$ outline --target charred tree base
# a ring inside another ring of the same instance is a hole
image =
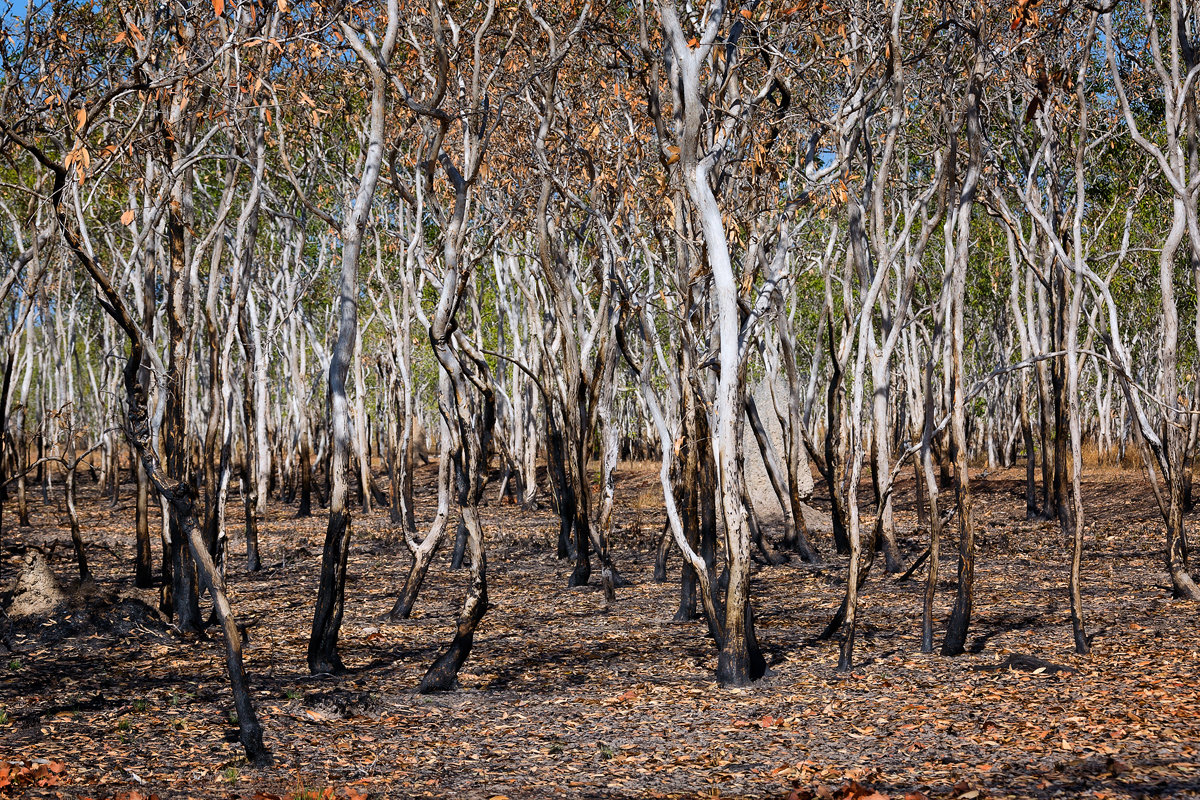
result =
[[[398,622],[410,619],[416,598],[415,594],[410,596],[405,592],[396,602],[385,618],[390,622]]]
[[[819,566],[824,563],[820,555],[807,538],[798,538],[791,542],[785,541],[781,550],[784,552],[794,553],[799,556],[802,562],[808,563],[815,566]]]
[[[310,674],[315,675],[340,675],[347,672],[345,665],[336,653],[330,654],[315,654],[310,653],[308,659],[308,663]]]
[[[591,575],[591,568],[590,561],[581,561],[577,562],[568,580],[567,587],[572,588],[587,586],[589,583]]]
[[[852,656],[855,642],[855,631],[853,625],[846,633],[839,651],[839,659],[835,671],[842,674],[849,673],[853,667],[853,660]]]
[[[716,676],[721,686],[725,688],[734,688],[748,686],[764,677],[767,672],[766,662],[752,633],[747,638],[745,648],[723,648],[719,654]]]
[[[457,674],[468,657],[473,643],[473,632],[465,634],[456,634],[448,650],[433,663],[416,689],[419,694],[453,691],[458,688]]]
[[[573,549],[570,545],[570,526],[560,526],[560,531],[556,547],[556,558],[559,560],[570,560],[574,558],[575,554]]]
[[[673,540],[669,527],[669,523],[665,523],[660,535],[655,556],[655,563],[653,577],[654,583],[662,583],[666,582],[667,574],[667,563]]]
[[[1185,572],[1180,575],[1172,575],[1172,594],[1173,598],[1186,600],[1196,602],[1200,602],[1200,588],[1192,578]]]
[[[699,618],[698,605],[698,594],[699,582],[693,570],[686,561],[682,564],[679,599],[679,606],[672,621],[678,623],[685,623]]]
[[[843,596],[842,602],[828,624],[816,638],[816,641],[828,641],[832,639],[841,628],[845,622],[847,610],[847,603],[845,597]]]
[[[194,564],[184,546],[173,543],[171,547],[173,584],[170,594],[172,615],[176,629],[183,634],[200,634],[204,628],[199,603],[199,597]],[[172,531],[173,536],[182,537],[178,529]]]
[[[881,547],[884,557],[885,572],[890,575],[900,573],[904,571],[904,563],[894,539],[889,540],[887,537],[880,537],[881,541]]]
[[[247,760],[253,767],[264,768],[272,766],[274,762],[272,755],[264,744],[261,727],[256,724],[252,725],[242,725],[239,716],[239,741],[244,748]]]
[[[346,568],[349,546],[351,518],[347,512],[332,512],[329,518],[322,558],[321,577],[318,590],[313,623],[308,645],[307,661],[311,674],[339,674],[345,672],[345,667],[337,651],[338,640],[342,618]]]
[[[612,604],[616,601],[616,587],[612,571],[606,568],[602,570],[602,585],[606,607]]]
[[[743,633],[739,636],[728,637],[722,642],[718,656],[716,677],[723,688],[734,688],[748,686],[767,675],[767,665],[756,636],[752,606],[747,602],[745,609]]]
[[[956,609],[950,618],[940,652],[944,656],[957,656],[964,653],[969,624],[969,617],[960,613]]]
[[[633,586],[634,582],[621,574],[614,564],[610,562],[607,566],[607,570],[611,575],[613,586],[617,588],[623,588]]]

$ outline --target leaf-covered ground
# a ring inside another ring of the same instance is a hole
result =
[[[616,554],[621,571],[634,581],[608,609],[598,588],[565,589],[569,567],[553,558],[553,515],[494,504],[485,507],[491,606],[456,692],[432,697],[412,693],[425,668],[449,639],[465,580],[440,553],[411,622],[382,624],[408,563],[407,551],[388,525],[386,511],[356,517],[341,651],[352,672],[339,679],[308,677],[304,657],[324,533],[323,517],[295,520],[293,509],[274,505],[261,530],[265,570],[248,575],[235,537],[229,580],[239,620],[250,622],[247,662],[275,768],[247,768],[234,736],[218,629],[206,640],[180,640],[136,603],[111,604],[112,592],[155,605],[156,593],[132,590],[132,487],[126,485],[117,509],[84,486],[84,522],[99,593],[34,630],[19,629],[0,671],[0,797],[346,797],[550,798],[749,797],[1200,797],[1200,641],[1197,606],[1172,599],[1162,561],[1161,520],[1140,474],[1104,470],[1088,476],[1085,596],[1093,653],[1074,656],[1068,619],[1066,545],[1056,525],[1025,521],[1018,472],[993,473],[976,480],[981,546],[969,654],[956,658],[919,654],[919,607],[924,568],[908,583],[872,574],[864,596],[857,666],[849,676],[835,674],[836,644],[814,641],[844,592],[844,560],[756,569],[753,584],[759,632],[771,664],[771,676],[749,690],[720,690],[711,678],[716,655],[699,622],[674,624],[679,560],[673,557],[667,584],[652,583],[653,541],[662,514],[654,469],[622,470]],[[57,488],[49,506],[34,503],[34,528],[12,531],[13,514],[4,509],[4,585],[13,579],[19,545],[60,542],[51,563],[65,583],[72,568],[65,516]],[[982,669],[1013,654],[1031,655],[1072,669],[1056,673]],[[911,494],[901,494],[898,517],[910,561],[924,548],[912,534]],[[941,564],[940,621],[948,613],[956,564],[952,542]],[[424,467],[419,503],[424,520],[432,513],[432,467]]]

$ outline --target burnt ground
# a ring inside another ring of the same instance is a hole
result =
[[[836,643],[814,641],[844,591],[844,559],[818,569],[798,562],[754,571],[753,588],[760,634],[772,674],[752,689],[721,690],[712,679],[716,656],[700,622],[674,624],[679,560],[673,557],[668,584],[652,583],[654,536],[661,522],[661,499],[653,466],[622,469],[615,553],[621,571],[634,581],[608,609],[598,588],[565,589],[569,567],[553,558],[556,523],[550,511],[529,512],[494,503],[485,508],[491,606],[456,692],[429,698],[412,693],[426,666],[448,641],[465,580],[440,552],[412,621],[382,624],[410,558],[383,511],[356,517],[341,651],[351,673],[338,679],[308,677],[304,657],[324,533],[323,516],[302,520],[277,503],[261,527],[265,570],[248,575],[235,535],[228,582],[239,621],[251,623],[245,656],[275,767],[248,768],[233,737],[219,630],[200,640],[179,639],[155,616],[156,594],[132,589],[133,491],[127,484],[115,510],[85,485],[82,512],[97,588],[43,624],[15,630],[12,653],[0,653],[0,796],[71,797],[419,797],[491,798],[800,797],[831,786],[838,796],[1071,798],[1200,797],[1200,641],[1197,605],[1172,599],[1162,559],[1162,525],[1148,487],[1138,472],[1094,471],[1086,478],[1085,604],[1094,648],[1089,656],[1074,655],[1068,618],[1067,545],[1055,524],[1025,521],[1018,470],[975,477],[980,538],[976,602],[967,655],[955,658],[919,654],[919,608],[924,568],[908,583],[874,573],[865,590],[856,667],[850,675],[835,674]],[[13,514],[5,508],[3,583],[9,587],[23,546],[59,543],[50,564],[65,583],[73,568],[60,490],[46,507],[35,500],[32,528],[12,530]],[[899,495],[898,520],[909,561],[925,547],[914,532],[910,490]],[[937,614],[943,623],[952,599],[956,564],[952,541],[944,549]],[[1031,655],[1070,670],[982,670],[1016,655]],[[433,467],[421,469],[420,518],[432,516]]]

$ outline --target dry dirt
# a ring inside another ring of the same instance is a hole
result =
[[[833,558],[831,541],[817,541],[829,564],[756,567],[753,583],[758,625],[772,674],[753,688],[722,691],[712,680],[716,654],[700,622],[674,624],[679,560],[673,557],[667,584],[652,583],[654,537],[662,514],[653,466],[622,468],[615,556],[622,573],[634,581],[608,609],[598,588],[565,589],[570,567],[555,560],[553,514],[491,504],[482,511],[489,541],[490,608],[456,692],[432,697],[412,694],[425,668],[447,642],[465,581],[440,552],[411,622],[382,624],[409,560],[383,511],[356,517],[341,648],[350,673],[338,679],[308,677],[304,658],[324,531],[323,516],[299,521],[291,508],[275,503],[261,528],[265,570],[246,574],[239,536],[233,539],[229,582],[238,619],[252,623],[245,656],[275,767],[247,768],[233,734],[218,628],[205,640],[180,640],[154,616],[155,594],[132,590],[133,487],[125,485],[117,509],[83,486],[84,532],[98,586],[40,626],[14,627],[0,676],[0,797],[322,797],[584,798],[873,796],[1070,798],[1200,797],[1200,641],[1196,605],[1172,599],[1162,561],[1162,527],[1149,490],[1137,472],[1104,471],[1088,475],[1085,599],[1092,654],[1073,654],[1066,589],[1068,547],[1054,524],[1026,521],[1017,470],[976,477],[980,548],[975,611],[966,655],[956,658],[919,654],[919,607],[924,568],[908,583],[873,574],[865,590],[856,669],[848,676],[835,674],[836,643],[814,641],[844,592],[844,560]],[[65,586],[74,568],[59,488],[47,506],[34,502],[32,528],[16,530],[10,508],[4,514],[2,586],[11,588],[25,545],[57,546],[50,562]],[[1037,656],[1071,672],[982,671],[1014,654]],[[911,492],[899,496],[901,538],[910,562],[924,547],[912,533]],[[938,604],[941,623],[953,597],[954,549],[946,546]],[[424,467],[419,517],[431,516],[433,467]]]

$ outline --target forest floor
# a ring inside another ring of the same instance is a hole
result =
[[[955,659],[918,652],[923,566],[910,582],[873,574],[865,589],[856,667],[849,676],[835,673],[836,643],[814,641],[844,593],[844,558],[816,568],[798,562],[754,571],[753,590],[758,628],[772,674],[751,689],[721,690],[713,680],[715,653],[701,622],[675,623],[679,559],[673,555],[668,583],[653,583],[653,544],[663,511],[653,465],[622,468],[614,553],[621,572],[634,581],[608,609],[599,588],[566,589],[569,566],[554,559],[555,517],[494,503],[484,508],[491,603],[457,691],[433,697],[412,693],[426,667],[448,642],[466,580],[440,552],[411,621],[382,624],[410,560],[383,511],[355,516],[341,652],[351,672],[338,678],[308,676],[305,655],[324,533],[324,518],[296,519],[292,508],[274,503],[262,525],[263,571],[245,573],[240,536],[233,539],[229,583],[238,619],[252,624],[245,656],[274,768],[248,768],[234,736],[220,633],[184,641],[132,599],[112,607],[113,593],[156,605],[156,592],[132,589],[133,490],[123,485],[117,509],[84,485],[84,530],[100,595],[33,628],[17,628],[0,665],[0,797],[184,798],[450,797],[461,798],[899,798],[1200,797],[1200,638],[1197,605],[1173,600],[1162,561],[1162,526],[1148,486],[1137,471],[1095,470],[1086,475],[1085,605],[1094,648],[1089,656],[1074,655],[1066,594],[1069,546],[1055,524],[1026,521],[1018,470],[973,477],[980,534],[975,606],[967,654]],[[3,583],[11,583],[24,545],[58,543],[51,565],[65,583],[74,569],[60,490],[33,506],[33,528],[11,530],[12,510],[5,508]],[[956,562],[953,542],[944,545],[937,619],[943,625],[953,596]],[[898,520],[909,562],[921,552],[908,490],[899,495]],[[1034,655],[1070,671],[984,670],[1014,654]],[[433,469],[420,470],[419,519],[431,518]]]

